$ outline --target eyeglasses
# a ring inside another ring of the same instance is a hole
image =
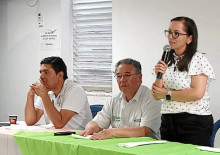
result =
[[[123,78],[127,79],[133,75],[137,75],[137,73],[132,74],[128,73],[123,74],[125,75],[114,75],[114,77],[118,80],[120,80],[123,76]]]
[[[167,30],[164,31],[166,37],[170,37],[168,36],[172,34],[172,38],[175,39],[177,39],[179,36],[188,35],[190,34],[185,34],[177,32],[174,32]]]

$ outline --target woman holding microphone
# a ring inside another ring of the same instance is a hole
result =
[[[163,99],[162,110],[162,121],[160,130],[162,139],[172,141],[206,146],[210,146],[210,142],[213,126],[213,118],[210,109],[210,105],[208,92],[208,88],[211,81],[215,79],[215,76],[212,67],[205,56],[201,53],[197,51],[197,46],[198,34],[197,27],[194,21],[187,17],[177,17],[171,20],[168,30],[165,30],[165,34],[168,39],[170,48],[172,49],[166,63],[161,60],[155,65],[155,74],[162,74],[162,78],[157,78],[155,82],[152,86],[152,95],[156,100]]]

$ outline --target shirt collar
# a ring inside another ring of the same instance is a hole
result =
[[[142,89],[143,89],[143,87],[141,84],[133,98],[129,101],[129,103],[133,103],[133,101],[138,101],[140,97]],[[124,95],[125,94],[121,93],[120,98],[123,98],[125,101]]]
[[[180,61],[178,59],[178,54],[177,56],[175,52],[173,52],[175,62],[176,61]],[[180,57],[181,59],[180,60],[183,58],[184,54],[181,56]]]
[[[62,96],[65,92],[66,85],[68,84],[68,80],[65,80],[62,88],[60,92],[57,96],[57,97]],[[52,91],[50,91],[48,92],[49,96],[55,96],[54,92]]]
[[[141,84],[140,86],[134,97],[133,96],[132,100],[135,99],[133,100],[138,101],[140,97],[142,89],[143,89],[143,86]]]
[[[65,80],[62,88],[61,91],[58,96],[61,95],[63,95],[65,93],[65,89],[68,83],[68,80]]]

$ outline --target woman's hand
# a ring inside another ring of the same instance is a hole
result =
[[[153,83],[152,88],[152,95],[155,100],[164,99],[165,99],[166,95],[168,91],[166,88],[162,87],[162,88],[155,85],[155,83]]]
[[[160,60],[159,60],[155,67],[155,73],[157,74],[159,72],[163,74],[164,75],[168,66],[164,61]]]

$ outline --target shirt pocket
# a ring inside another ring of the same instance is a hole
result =
[[[119,116],[113,115],[112,118],[112,127],[115,128],[120,128],[121,126],[121,117]]]

